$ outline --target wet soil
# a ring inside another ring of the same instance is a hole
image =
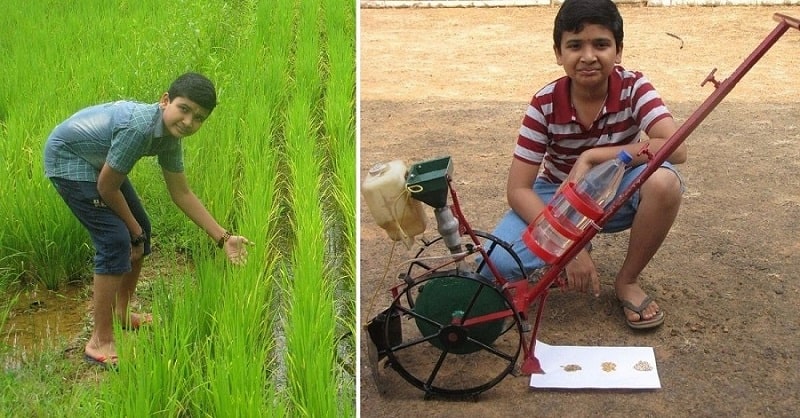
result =
[[[9,312],[8,318],[3,329],[0,342],[7,346],[20,350],[35,350],[50,346],[62,339],[68,340],[73,338],[84,330],[90,305],[87,295],[87,288],[83,285],[69,285],[58,291],[42,290],[35,287],[19,291],[16,302]],[[7,295],[14,293],[10,291]]]
[[[361,352],[361,413],[362,417],[567,416],[744,416],[791,417],[800,413],[800,313],[796,308],[800,295],[800,242],[797,237],[797,220],[800,215],[800,128],[799,97],[800,32],[790,28],[688,138],[689,160],[678,168],[688,184],[680,214],[664,245],[641,276],[642,286],[666,312],[666,323],[655,331],[640,333],[627,328],[612,289],[613,277],[625,254],[626,233],[595,237],[593,257],[600,271],[603,290],[600,298],[555,290],[548,300],[538,337],[550,345],[615,346],[653,346],[662,388],[652,391],[585,390],[581,391],[530,390],[528,378],[509,375],[471,402],[423,398],[423,393],[390,369],[371,368],[363,333]],[[489,232],[506,209],[504,186],[518,127],[527,102],[538,88],[563,74],[552,53],[552,21],[557,9],[550,7],[479,9],[362,9],[360,19],[360,167],[362,179],[371,165],[400,158],[408,164],[449,154],[454,164],[453,180],[465,215],[474,228]],[[724,81],[775,28],[774,12],[800,18],[797,7],[693,7],[659,8],[621,6],[625,27],[624,67],[645,72],[680,123],[692,115],[714,90],[712,84],[699,85],[715,67],[717,80]],[[361,204],[360,289],[362,325],[391,303],[389,288],[399,284],[397,274],[403,271],[402,260],[413,258],[416,250],[394,245],[374,222],[365,204]],[[430,360],[434,350],[404,359],[409,367]],[[371,377],[376,370],[388,385],[382,394]],[[436,237],[432,211],[428,207],[429,225],[425,237]],[[483,363],[470,365],[473,372],[489,368]]]
[[[54,348],[61,350],[69,357],[74,357],[76,361],[81,361],[84,347],[91,334],[93,323],[92,287],[90,276],[79,281],[63,285],[57,290],[45,290],[35,283],[15,290],[10,289],[3,294],[0,300],[0,306],[7,307],[11,301],[15,303],[9,308],[7,320],[0,331],[0,346],[8,348],[9,357],[18,356]],[[132,312],[150,312],[155,282],[184,274],[192,269],[192,263],[188,255],[181,252],[169,255],[156,250],[145,260],[135,296],[131,301],[130,307]]]

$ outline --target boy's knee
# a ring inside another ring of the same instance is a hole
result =
[[[658,168],[647,180],[642,187],[642,193],[646,196],[657,196],[659,200],[666,202],[680,202],[682,193],[681,187],[681,181],[677,173],[671,170],[663,168]]]

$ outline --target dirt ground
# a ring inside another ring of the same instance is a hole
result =
[[[620,307],[613,297],[612,278],[624,255],[626,234],[596,236],[593,256],[602,276],[603,291],[599,301],[588,295],[553,291],[548,300],[538,339],[552,345],[653,346],[662,388],[654,391],[583,390],[579,391],[530,390],[528,378],[509,375],[474,401],[423,400],[423,394],[389,369],[378,371],[389,389],[380,394],[374,382],[362,332],[360,399],[362,417],[598,416],[611,417],[644,416],[754,416],[787,417],[800,415],[800,314],[796,306],[800,292],[800,242],[796,234],[800,208],[800,115],[797,104],[800,91],[800,32],[791,28],[688,138],[689,160],[679,168],[688,186],[680,214],[664,245],[641,276],[642,285],[666,313],[666,324],[652,332],[636,332],[626,327]],[[455,183],[464,213],[474,229],[490,231],[507,207],[504,196],[505,177],[522,114],[531,96],[539,87],[563,74],[552,53],[552,23],[556,7],[474,9],[362,9],[360,17],[360,171],[363,179],[371,165],[400,158],[409,164],[445,155],[452,156]],[[623,66],[645,72],[680,123],[686,120],[713,91],[712,85],[699,86],[714,67],[719,82],[729,76],[778,24],[772,19],[775,12],[799,18],[800,7],[700,7],[658,8],[620,6],[625,23]],[[392,302],[387,290],[398,283],[398,262],[415,254],[398,245],[390,263],[392,243],[361,202],[360,293],[362,325]],[[430,219],[426,237],[436,236],[431,208],[426,208]]]

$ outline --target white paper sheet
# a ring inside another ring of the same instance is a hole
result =
[[[661,385],[656,365],[653,347],[614,347],[552,346],[537,341],[534,352],[545,374],[531,374],[530,386],[534,388],[585,389],[660,389]]]

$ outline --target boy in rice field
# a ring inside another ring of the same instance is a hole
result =
[[[610,0],[564,0],[554,21],[553,46],[557,64],[563,67],[566,75],[544,86],[533,97],[523,117],[508,176],[506,190],[510,209],[495,228],[494,235],[512,244],[521,260],[525,271],[535,272],[546,264],[526,248],[521,236],[526,228],[542,211],[562,185],[580,178],[592,167],[613,158],[623,149],[635,157],[624,175],[618,192],[626,189],[646,167],[647,153],[655,154],[677,130],[677,125],[655,88],[641,72],[628,70],[620,66],[623,49],[623,20],[614,2]],[[683,182],[675,166],[687,160],[687,145],[681,144],[606,224],[603,231],[611,233],[631,229],[627,253],[614,281],[614,292],[622,305],[627,325],[635,329],[655,328],[663,324],[665,315],[655,300],[640,287],[638,277],[663,243],[676,218],[682,200]],[[600,295],[600,283],[597,268],[587,247],[565,266],[566,288]],[[512,258],[496,251],[492,258],[504,276],[518,278],[523,275]]]
[[[149,314],[129,313],[128,306],[137,284],[144,259],[151,251],[151,223],[127,175],[142,156],[157,156],[170,198],[192,221],[204,230],[234,263],[243,263],[247,254],[245,245],[250,243],[245,237],[233,235],[219,225],[191,190],[184,174],[182,139],[197,132],[216,106],[216,93],[212,82],[200,73],[186,73],[177,78],[156,104],[146,104],[130,101],[120,101],[91,106],[79,111],[57,126],[48,137],[44,151],[45,173],[73,213],[90,234],[95,249],[93,286],[94,328],[85,349],[85,361],[105,366],[115,366],[117,360],[113,332],[113,320],[120,321],[124,329],[134,329],[153,320]]]

